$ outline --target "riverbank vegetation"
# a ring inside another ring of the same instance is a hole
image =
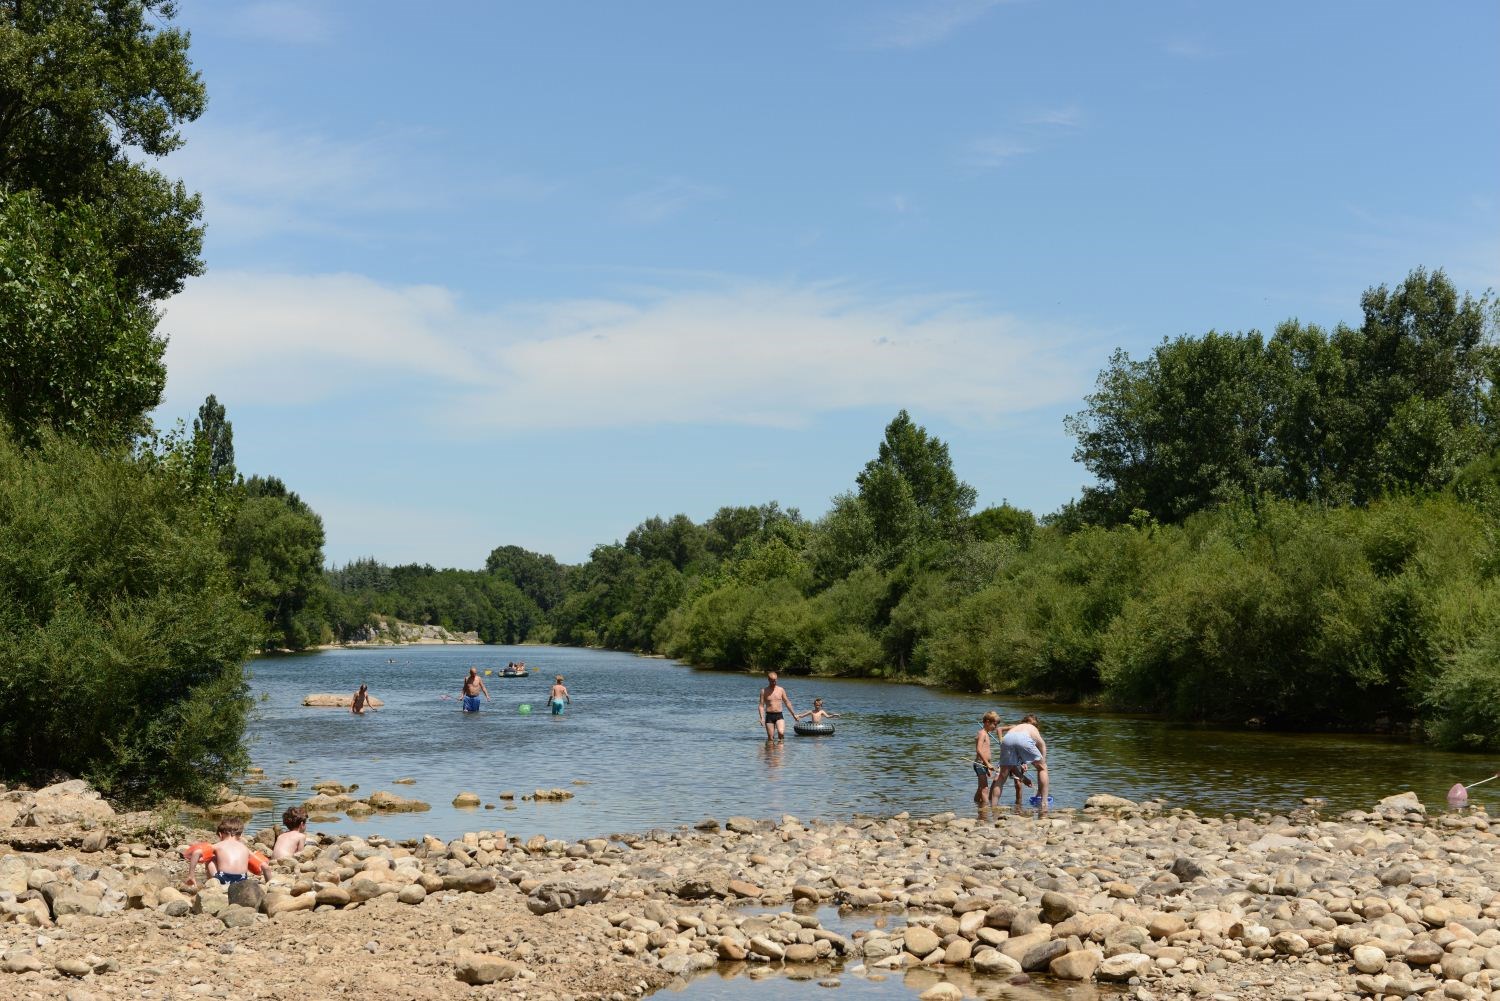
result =
[[[249,701],[241,667],[248,653],[360,638],[380,615],[474,631],[490,643],[535,640],[667,653],[707,666],[927,679],[966,688],[1090,699],[1197,720],[1289,726],[1413,726],[1450,747],[1500,747],[1500,412],[1494,302],[1460,294],[1442,273],[1417,272],[1363,296],[1360,322],[1329,331],[1289,321],[1272,334],[1209,332],[1162,342],[1143,360],[1116,353],[1070,428],[1094,485],[1044,518],[1003,503],[980,511],[942,443],[901,411],[849,488],[816,520],[773,503],[722,508],[707,520],[654,516],[577,567],[503,544],[475,571],[361,561],[325,570],[322,519],[280,478],[237,470],[229,416],[211,395],[189,428],[154,429],[149,418],[166,383],[159,305],[203,269],[200,198],[158,169],[205,106],[206,94],[166,0],[0,6],[0,496],[0,777],[37,781],[65,772],[129,801],[205,797],[239,768]]]
[[[1372,729],[1418,725],[1432,739],[1452,747],[1500,747],[1500,569],[1494,304],[1458,293],[1443,274],[1416,270],[1401,283],[1365,293],[1360,324],[1327,331],[1290,321],[1272,335],[1217,333],[1164,341],[1143,361],[1115,354],[1082,412],[1067,421],[1078,442],[1076,458],[1098,478],[1077,501],[1042,519],[1004,504],[973,513],[974,493],[955,474],[946,447],[900,413],[855,483],[815,522],[773,504],[723,509],[701,525],[684,516],[650,519],[564,574],[565,591],[539,635],[560,642],[662,652],[705,666],[920,678],[969,689],[1086,699],[1193,720],[1288,727]]]

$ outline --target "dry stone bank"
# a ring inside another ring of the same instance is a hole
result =
[[[480,830],[457,839],[394,843],[375,836],[316,839],[298,858],[277,863],[269,883],[186,889],[180,851],[186,832],[159,827],[140,815],[118,816],[79,783],[37,792],[0,792],[12,822],[0,830],[0,998],[293,999],[630,999],[707,970],[837,978],[899,976],[924,998],[961,998],[1000,983],[1077,984],[1080,992],[1117,991],[1139,1001],[1172,998],[1335,1001],[1363,997],[1500,1001],[1500,852],[1488,819],[1482,814],[1430,816],[1412,796],[1390,798],[1369,813],[1208,818],[1100,796],[1083,813],[1032,817],[857,818],[846,822],[706,820],[694,828],[565,841]],[[834,906],[867,920],[850,936],[824,926]]]

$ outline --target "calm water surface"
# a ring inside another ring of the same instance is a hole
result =
[[[1049,747],[1056,806],[1080,806],[1091,793],[1108,792],[1134,799],[1161,796],[1171,805],[1211,811],[1289,810],[1304,796],[1326,796],[1330,811],[1367,807],[1381,797],[1410,787],[1436,806],[1454,781],[1472,782],[1495,770],[1495,762],[1380,738],[1222,731],[873,681],[789,678],[782,680],[799,709],[818,695],[843,716],[832,738],[787,738],[784,746],[766,746],[755,712],[761,677],[694,670],[676,663],[611,652],[545,647],[436,646],[336,651],[255,661],[251,686],[260,700],[251,729],[251,754],[268,779],[253,791],[273,798],[277,807],[252,819],[252,830],[311,794],[311,782],[324,778],[360,785],[359,796],[384,788],[431,803],[431,812],[314,825],[318,830],[374,833],[400,838],[498,828],[525,837],[538,833],[566,839],[690,823],[706,816],[831,818],[863,813],[968,811],[974,783],[968,762],[979,716],[994,707],[1008,720],[1027,710],[1039,712]],[[525,679],[486,678],[493,698],[478,715],[462,715],[453,699],[470,664],[498,671],[510,660],[525,660],[537,674]],[[361,718],[342,710],[301,707],[308,692],[350,693],[363,681],[386,707]],[[507,810],[498,793],[540,788],[569,787],[577,798],[558,804],[519,801]],[[575,702],[561,719],[545,714],[546,695],[554,673],[565,675]],[[457,810],[448,804],[459,791],[474,791],[498,809]],[[1475,790],[1476,802],[1496,802],[1495,783]],[[300,788],[282,791],[275,783],[297,778]],[[531,716],[517,713],[522,702],[535,707]]]

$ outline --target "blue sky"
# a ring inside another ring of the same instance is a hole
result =
[[[1062,428],[1117,345],[1139,355],[1165,335],[1356,319],[1360,291],[1427,265],[1477,293],[1500,282],[1500,6],[1493,3],[1076,3],[915,0],[805,4],[263,2],[184,1],[179,16],[210,94],[208,111],[162,167],[205,195],[207,273],[165,307],[169,378],[161,419],[189,418],[209,391],[229,407],[241,470],[278,474],[324,515],[328,557],[478,567],[492,546],[514,543],[576,561],[654,513],[708,517],[718,506],[776,500],[816,517],[873,453],[885,423],[902,407],[943,439],[981,501],[1055,510],[1087,481]]]

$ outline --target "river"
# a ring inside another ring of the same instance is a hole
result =
[[[448,839],[478,828],[567,839],[691,823],[707,816],[834,818],[859,813],[970,811],[974,780],[968,762],[980,715],[993,707],[1008,721],[1027,710],[1039,713],[1048,744],[1055,806],[1077,807],[1098,791],[1212,812],[1287,811],[1305,797],[1325,797],[1330,811],[1367,807],[1385,795],[1409,788],[1436,806],[1455,781],[1473,782],[1494,770],[1494,762],[1398,740],[1363,736],[1221,731],[1051,705],[865,680],[789,677],[782,680],[799,709],[818,696],[843,715],[832,738],[787,737],[784,746],[767,746],[755,715],[760,676],[695,670],[677,663],[612,652],[552,647],[417,646],[331,651],[254,661],[251,685],[258,702],[249,733],[252,759],[267,775],[253,790],[277,803],[251,820],[251,830],[270,824],[286,805],[303,801],[319,778],[359,784],[359,796],[382,789],[430,802],[432,811],[316,824],[316,830],[362,832],[404,839],[429,832]],[[310,692],[351,693],[362,682],[386,705],[361,718],[342,710],[303,708],[300,702]],[[495,672],[486,680],[493,698],[479,714],[462,714],[453,698],[469,665]],[[575,701],[564,717],[545,713],[546,694],[554,674],[564,674]],[[560,803],[522,801],[520,795],[538,788],[566,787],[576,798]],[[459,791],[473,791],[496,809],[456,809],[449,804]],[[510,660],[524,660],[535,673],[527,679],[500,679],[497,673]],[[1499,801],[1498,782],[1475,790],[1475,802]],[[278,787],[286,777],[299,781],[296,790]],[[518,794],[513,803],[499,799],[502,790]]]

